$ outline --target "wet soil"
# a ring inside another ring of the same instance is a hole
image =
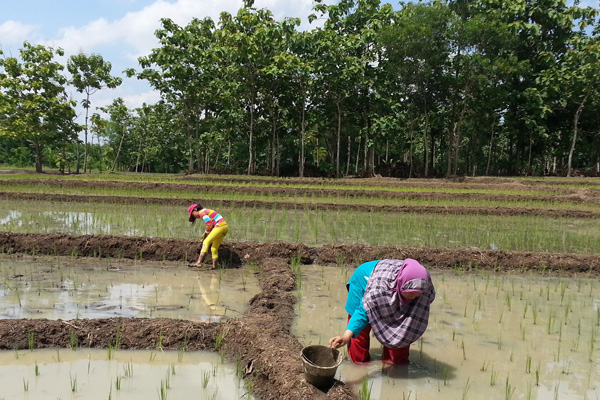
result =
[[[352,244],[341,244],[318,246],[308,246],[301,243],[268,242],[264,243],[248,241],[224,243],[219,250],[221,262],[228,267],[237,268],[248,262],[260,264],[271,258],[281,258],[288,260],[295,256],[300,257],[302,264],[337,265],[355,267],[360,263],[376,259],[391,258],[401,259],[414,258],[429,266],[448,269],[507,271],[561,274],[576,274],[585,273],[596,276],[600,273],[600,255],[561,253],[516,252],[497,250],[483,250],[467,248],[438,248],[383,246],[371,246]],[[109,257],[117,260],[121,258],[157,261],[179,262],[186,266],[189,258],[194,258],[199,248],[199,242],[194,240],[101,235],[40,234],[0,232],[0,250],[4,253],[13,253],[75,256],[86,257]]]
[[[479,207],[457,206],[405,206],[381,205],[367,211],[372,212],[415,213],[468,215],[472,214],[506,216],[531,215],[553,217],[582,218],[600,218],[600,211],[589,211],[565,209],[544,209],[513,207]],[[153,197],[113,196],[103,196],[27,193],[0,192],[0,199],[35,201],[80,202],[128,204],[169,204],[175,206],[188,206],[198,199],[169,199]],[[359,204],[310,203],[289,201],[285,202],[213,200],[211,203],[216,207],[223,206],[229,207],[295,209],[308,210],[323,210],[340,211],[359,210],[364,211],[369,208]]]

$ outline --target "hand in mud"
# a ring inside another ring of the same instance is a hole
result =
[[[336,349],[342,346],[343,344],[343,339],[341,336],[338,336],[330,338],[329,342],[329,346]]]
[[[354,335],[352,331],[350,330],[346,330],[342,336],[338,336],[330,338],[329,343],[330,347],[334,348],[338,348],[349,344],[350,340],[353,336]]]

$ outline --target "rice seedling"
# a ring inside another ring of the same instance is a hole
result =
[[[302,287],[302,280],[301,261],[301,257],[299,256],[293,256],[291,262],[292,269],[296,277],[296,287],[299,291]]]
[[[33,350],[34,348],[35,332],[31,331],[29,331],[27,336],[28,346],[29,350]]]
[[[118,375],[117,374],[115,382],[115,386],[116,390],[120,390],[121,388],[121,383],[122,377]]]
[[[188,348],[187,337],[185,337],[178,351],[178,362],[182,362],[183,358],[184,355]]]
[[[463,388],[462,396],[461,398],[462,400],[466,400],[468,398],[468,394],[471,387],[470,380],[470,378],[467,378],[465,385]]]
[[[166,389],[170,389],[170,370],[168,369],[166,373],[165,380],[164,379]]]
[[[509,400],[513,398],[512,397],[516,388],[509,383],[509,376],[507,376],[505,386],[505,400]]]
[[[372,389],[373,384],[369,382],[368,376],[362,380],[361,387],[359,391],[359,399],[362,400],[369,400],[371,399],[371,395]]]
[[[489,361],[485,359],[484,360],[482,366],[480,367],[480,371],[484,372],[487,371],[488,365],[489,365]]]
[[[493,365],[492,365],[490,377],[490,386],[494,387],[496,383],[498,378],[498,371],[494,370],[494,369]]]
[[[162,343],[164,336],[162,331],[159,331],[158,336],[157,345],[156,343],[156,348],[162,352],[163,350],[164,352],[163,348]]]
[[[208,385],[210,380],[211,375],[210,372],[206,371],[208,372],[204,372],[202,376],[202,386],[203,388],[207,388]]]
[[[133,375],[133,366],[132,362],[126,363],[128,364],[123,365],[123,372],[126,377],[132,377]]]
[[[23,378],[23,386],[24,392],[28,392],[29,388],[29,382]]]
[[[168,394],[167,389],[165,386],[165,382],[161,380],[161,383],[159,388],[157,389],[158,395],[159,400],[168,400]]]
[[[79,338],[75,331],[71,328],[69,330],[69,348],[72,350],[76,350],[78,346],[79,340]]]
[[[532,400],[532,387],[530,381],[529,383],[528,381],[527,386],[525,397],[526,400]]]
[[[71,390],[72,392],[76,392],[78,387],[77,380],[77,376],[73,377],[70,373],[70,384]]]

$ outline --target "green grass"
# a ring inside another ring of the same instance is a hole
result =
[[[556,252],[594,254],[600,253],[600,225],[593,219],[554,218],[533,216],[453,215],[379,212],[374,210],[364,213],[353,211],[306,210],[300,207],[293,210],[270,208],[219,207],[218,211],[225,217],[230,227],[226,241],[271,241],[300,242],[310,245],[349,243],[372,245],[456,248],[469,247],[515,251]],[[116,235],[195,239],[199,238],[203,225],[191,226],[187,221],[187,211],[185,207],[157,204],[148,205],[99,203],[69,203],[42,201],[30,202],[0,200],[0,230],[27,233],[107,234]]]

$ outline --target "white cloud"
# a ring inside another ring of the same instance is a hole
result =
[[[124,84],[115,90],[101,90],[92,100],[92,108],[109,105],[115,97],[122,97],[130,108],[140,107],[143,103],[152,104],[159,100],[159,93],[151,89],[147,83],[126,78],[120,73],[126,68],[138,68],[137,57],[148,55],[158,44],[154,32],[161,27],[160,18],[171,18],[177,25],[186,26],[193,17],[201,19],[211,17],[217,25],[222,11],[236,14],[243,4],[242,0],[157,0],[141,9],[124,14],[121,18],[110,20],[106,18],[99,18],[81,26],[66,26],[57,30],[55,37],[42,40],[32,37],[38,27],[12,21],[4,22],[0,27],[1,46],[20,47],[24,40],[57,48],[62,48],[66,55],[59,60],[65,65],[68,57],[81,52],[88,54],[95,53],[100,54],[113,65],[112,74],[124,77]],[[269,9],[277,21],[287,17],[298,17],[302,19],[301,29],[310,29],[307,19],[314,4],[313,0],[256,0],[253,7],[257,9]],[[324,0],[329,5],[337,0]],[[80,94],[74,93],[74,97],[79,98]]]
[[[179,0],[172,2],[158,0],[138,11],[126,13],[121,19],[110,21],[99,19],[81,27],[69,27],[61,29],[57,38],[51,42],[54,46],[63,48],[67,54],[75,54],[81,52],[92,53],[96,47],[105,46],[120,46],[123,55],[130,61],[136,61],[138,57],[148,54],[158,44],[153,32],[160,28],[160,18],[169,18],[179,25],[184,26],[194,17],[200,18],[211,17],[217,24],[221,12],[226,11],[234,14],[242,5],[242,0],[222,0],[216,3],[212,0]],[[258,9],[267,8],[273,12],[275,19],[280,20],[286,17],[301,17],[303,21],[303,29],[308,28],[307,16],[311,11],[313,4],[312,0],[301,0],[293,2],[278,0],[258,0],[253,6]],[[127,49],[122,48],[123,43],[128,45]]]
[[[157,103],[160,99],[160,95],[158,91],[153,90],[149,90],[141,93],[132,94],[123,96],[123,99],[126,105],[131,109],[141,107],[145,103],[149,105]]]
[[[21,47],[24,41],[31,41],[31,36],[35,33],[38,28],[37,26],[24,24],[20,22],[16,21],[9,20],[4,22],[0,26],[0,36],[1,40],[0,45],[5,46],[16,46]]]

